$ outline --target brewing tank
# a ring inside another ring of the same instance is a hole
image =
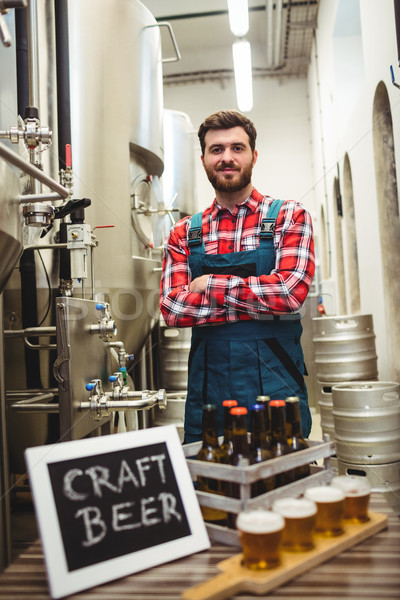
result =
[[[118,336],[125,344],[126,350],[137,354],[158,318],[158,294],[160,273],[162,232],[156,236],[158,216],[156,212],[162,204],[159,179],[163,171],[163,106],[160,32],[155,19],[143,4],[135,0],[104,0],[100,3],[96,0],[70,0],[68,4],[69,20],[72,156],[74,179],[74,196],[91,198],[91,205],[86,211],[86,222],[90,223],[99,243],[94,253],[94,280],[97,299],[109,301],[117,324]]]

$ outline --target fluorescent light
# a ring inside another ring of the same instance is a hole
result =
[[[244,112],[249,111],[253,108],[252,76],[251,53],[250,43],[246,40],[237,40],[232,46],[235,80],[238,109]]]
[[[237,37],[242,37],[247,34],[249,27],[248,0],[228,0],[229,21],[230,25],[231,32]]]

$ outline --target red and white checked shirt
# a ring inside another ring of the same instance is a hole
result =
[[[315,270],[312,222],[310,215],[299,202],[287,201],[282,205],[277,218],[273,241],[276,258],[274,270],[269,274],[244,278],[225,274],[210,274],[205,293],[188,292],[192,277],[188,259],[190,254],[187,241],[190,217],[185,217],[174,225],[165,243],[163,271],[161,283],[160,309],[168,326],[180,327],[213,324],[260,318],[261,315],[294,313],[300,309],[308,293]],[[235,206],[233,212],[218,206],[215,200],[202,214],[203,241],[206,254],[217,254],[253,250],[259,246],[260,221],[267,216],[268,209],[273,199],[268,196],[263,196],[254,188],[251,195],[242,203]]]

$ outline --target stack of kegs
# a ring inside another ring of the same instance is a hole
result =
[[[323,434],[328,434],[333,441],[336,437],[333,414],[332,393],[332,386],[345,382],[376,380],[378,376],[377,365],[377,359],[372,315],[352,315],[350,316],[326,316],[313,319],[313,338],[315,354],[315,366],[320,392],[319,404],[321,421],[321,427]]]
[[[388,501],[396,511],[400,513],[400,386],[397,382],[369,381],[336,384],[332,388],[333,411],[338,469],[339,473],[363,475],[367,477],[373,490],[384,492]]]

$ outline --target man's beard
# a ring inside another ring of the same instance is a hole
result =
[[[249,163],[243,170],[238,180],[236,179],[221,179],[218,177],[218,173],[223,170],[223,167],[217,172],[205,166],[205,170],[208,178],[211,184],[216,191],[228,193],[232,192],[236,192],[241,190],[245,188],[250,184],[252,175],[253,165],[252,163]]]

